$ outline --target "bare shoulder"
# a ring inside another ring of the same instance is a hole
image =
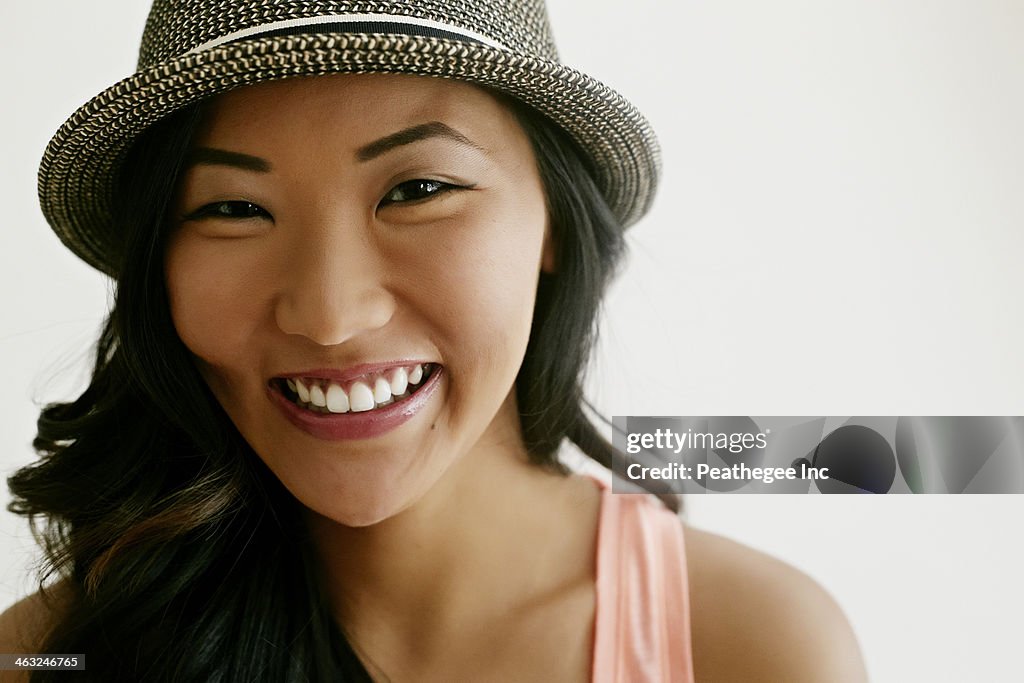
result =
[[[685,526],[691,601],[691,622],[696,680],[716,683],[773,681],[804,682],[863,683],[867,678],[860,650],[850,624],[834,599],[815,581],[799,570],[775,558],[720,536]]]
[[[41,648],[64,606],[72,595],[70,585],[64,580],[42,591],[37,592],[13,604],[0,614],[0,653],[17,654],[34,654],[41,653]],[[0,671],[0,683],[14,683],[29,680],[26,672]]]

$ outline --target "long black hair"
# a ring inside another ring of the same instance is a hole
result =
[[[137,139],[121,166],[113,212],[123,231],[115,302],[98,341],[91,383],[76,401],[45,406],[34,443],[41,459],[10,476],[11,511],[29,517],[47,553],[48,579],[59,577],[70,590],[42,652],[86,652],[88,669],[81,680],[214,681],[370,681],[370,676],[330,613],[297,502],[243,440],[202,379],[171,321],[163,269],[168,209],[203,107],[195,103],[151,126]],[[529,344],[515,384],[523,434],[532,461],[560,470],[556,453],[566,437],[598,462],[609,466],[616,452],[586,417],[581,382],[595,336],[595,322],[604,291],[623,252],[622,229],[602,197],[589,159],[563,130],[525,105],[509,102],[532,144],[545,191],[557,255],[555,273],[541,274]],[[54,681],[68,674],[35,671],[33,681]]]

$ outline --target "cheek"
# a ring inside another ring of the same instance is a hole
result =
[[[180,238],[169,243],[165,265],[165,273],[172,320],[184,344],[197,357],[200,369],[216,393],[221,394],[218,381],[241,369],[247,358],[244,352],[246,341],[251,338],[253,326],[259,319],[259,310],[262,304],[258,285],[251,276],[253,266],[244,267],[240,259],[226,258],[217,249],[187,238]]]
[[[463,231],[455,238],[433,247],[432,261],[437,264],[429,284],[424,288],[424,300],[432,300],[431,306],[444,321],[444,329],[451,331],[449,353],[454,359],[503,364],[505,373],[517,371],[528,340],[537,287],[545,214],[541,202],[532,208],[519,208],[496,220],[466,222],[475,229]]]
[[[506,244],[507,249],[497,250],[488,245],[479,249],[467,249],[465,255],[449,270],[452,299],[457,301],[467,328],[494,338],[522,336],[532,316],[537,282],[537,269],[533,250],[523,248],[523,244],[512,241]]]
[[[538,200],[529,212],[529,204],[513,214],[513,219],[504,223],[489,234],[469,242],[467,250],[468,259],[462,264],[475,281],[479,291],[485,294],[478,299],[467,297],[468,302],[475,305],[477,318],[492,331],[506,330],[513,335],[528,335],[536,297],[545,220],[545,213],[542,201]]]

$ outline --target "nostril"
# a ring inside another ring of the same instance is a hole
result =
[[[394,297],[386,290],[381,287],[366,285],[360,287],[349,284],[341,287],[329,287],[322,285],[315,291],[297,292],[281,297],[275,305],[275,320],[278,328],[285,334],[303,336],[321,346],[334,346],[345,342],[361,334],[382,328],[391,320],[396,306]]]

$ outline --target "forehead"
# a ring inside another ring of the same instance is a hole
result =
[[[196,136],[196,144],[212,142],[254,144],[271,147],[276,144],[299,145],[304,141],[318,145],[341,143],[354,148],[385,133],[428,121],[441,121],[478,140],[481,144],[498,145],[520,129],[510,110],[488,91],[470,84],[446,79],[394,74],[336,74],[332,75],[281,80],[241,88],[216,96],[204,105],[202,122]]]

